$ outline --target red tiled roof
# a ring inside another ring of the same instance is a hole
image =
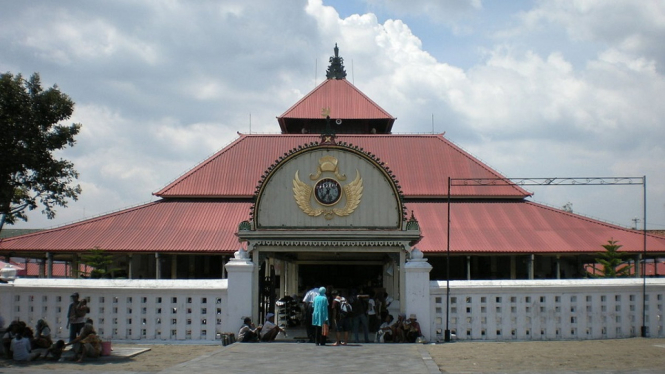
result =
[[[497,201],[489,202],[477,201],[475,202],[452,202],[451,207],[451,222],[450,251],[456,253],[594,253],[603,251],[602,245],[612,238],[623,245],[622,250],[628,252],[643,252],[643,235],[641,231],[631,230],[527,201]],[[419,221],[423,239],[416,245],[424,252],[446,252],[447,204],[443,202],[408,202],[405,207],[414,212],[415,218]],[[647,250],[651,253],[665,253],[665,237],[647,235]]]
[[[238,238],[234,235],[240,222],[248,219],[250,203],[244,202],[223,202],[218,200],[204,201],[173,201],[162,200],[92,219],[54,229],[6,239],[0,242],[0,250],[46,251],[85,251],[96,247],[109,251],[141,251],[160,252],[164,251],[203,252],[233,252],[239,247]]]
[[[655,262],[650,261],[646,263],[646,276],[656,276],[661,277],[665,276],[665,262]],[[585,263],[584,268],[588,273],[593,274],[602,275],[604,271],[604,265],[596,263],[586,264]],[[625,263],[620,265],[615,269],[619,270],[627,266],[631,266],[628,272],[629,275],[634,276],[635,274],[635,268],[632,264],[627,264]],[[640,272],[643,264],[640,264]]]
[[[380,107],[352,84],[345,79],[327,79],[319,85],[290,108],[278,117],[281,124],[281,118],[316,119],[322,119],[322,108],[330,108],[329,117],[337,119],[395,119],[390,114]]]
[[[161,201],[55,229],[8,239],[0,243],[0,250],[46,251],[86,251],[96,246],[111,251],[190,252],[233,252],[240,246],[235,235],[239,223],[248,218],[250,203],[217,200],[203,201]],[[494,201],[454,202],[451,206],[451,253],[596,253],[602,251],[601,245],[611,238],[623,245],[622,250],[629,252],[642,252],[643,235],[640,231],[626,229],[527,201]],[[416,246],[426,253],[446,251],[447,204],[443,202],[411,202],[405,204],[419,220],[423,238]],[[648,252],[653,253],[665,253],[665,237],[648,235]]]
[[[17,276],[21,278],[28,277],[35,278],[40,276],[40,263],[35,259],[25,259],[19,263],[11,260],[12,265],[17,268]],[[68,263],[62,262],[54,262],[52,265],[52,277],[69,277],[71,274],[71,267]],[[79,264],[79,270],[81,274],[88,274],[93,268],[84,264]],[[6,263],[0,260],[0,268],[4,267]],[[44,275],[46,273],[45,269]]]
[[[401,186],[405,197],[442,197],[447,195],[448,177],[459,178],[498,178],[502,176],[440,135],[339,135],[336,141],[350,143],[376,155],[393,171]],[[307,143],[320,141],[319,135],[289,135],[244,135],[155,194],[162,197],[251,197],[260,177],[277,158],[283,155],[288,150]],[[458,197],[506,197],[521,198],[531,194],[516,186],[497,185],[492,187],[469,186],[452,188],[452,195]]]

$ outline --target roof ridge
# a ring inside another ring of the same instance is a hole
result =
[[[190,169],[174,179],[165,186],[159,190],[151,194],[160,197],[174,187],[181,183],[198,170],[207,165],[215,159],[221,155],[234,147],[248,136],[237,131],[239,137],[206,158],[201,162],[197,163],[194,167]]]
[[[397,119],[394,117],[354,85],[345,79],[327,79],[318,85],[285,111],[281,115],[277,117],[278,119],[283,118],[289,118],[286,115],[297,107],[320,90],[321,90],[326,86],[332,84],[338,84],[336,82],[343,82],[355,92],[370,103],[377,109],[386,116],[391,119]]]
[[[526,200],[524,201],[529,204],[534,205],[542,209],[546,209],[557,213],[562,214],[581,220],[588,222],[602,225],[609,228],[623,230],[621,231],[632,233],[636,233],[642,235],[643,230],[638,230],[627,228],[618,224],[602,220],[598,218],[594,218],[580,213],[568,212],[562,209],[551,206],[545,203],[538,202]],[[647,235],[653,238],[660,239],[665,239],[665,237],[649,233],[647,229]]]
[[[504,179],[510,179],[505,176],[501,173],[494,169],[489,167],[489,166],[467,151],[458,146],[454,143],[446,138],[442,135],[436,138],[449,145],[455,149],[455,150],[471,160],[474,163],[490,173]],[[521,193],[526,193],[525,197],[526,196],[532,196],[533,194],[518,186],[512,183],[507,186],[509,186],[517,190]]]

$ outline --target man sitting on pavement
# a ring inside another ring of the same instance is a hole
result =
[[[266,315],[266,319],[261,329],[260,333],[262,342],[270,342],[274,341],[280,331],[286,336],[286,332],[284,330],[274,323],[274,317],[275,317],[274,313],[269,313]]]
[[[238,342],[259,342],[259,337],[260,331],[262,330],[262,326],[255,327],[252,322],[250,317],[244,317],[243,325],[240,329],[238,333]]]

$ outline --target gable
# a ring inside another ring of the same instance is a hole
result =
[[[319,228],[336,229],[401,229],[403,213],[401,198],[398,188],[388,174],[378,163],[359,151],[339,146],[323,146],[319,147],[306,148],[287,157],[265,178],[258,192],[254,215],[255,229],[315,229]]]

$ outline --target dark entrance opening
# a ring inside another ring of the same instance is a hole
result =
[[[300,265],[299,270],[301,285],[308,287],[323,286],[331,286],[340,290],[345,290],[356,289],[360,287],[382,287],[384,281],[381,279],[383,266],[379,265],[365,265],[327,264],[325,265]]]

